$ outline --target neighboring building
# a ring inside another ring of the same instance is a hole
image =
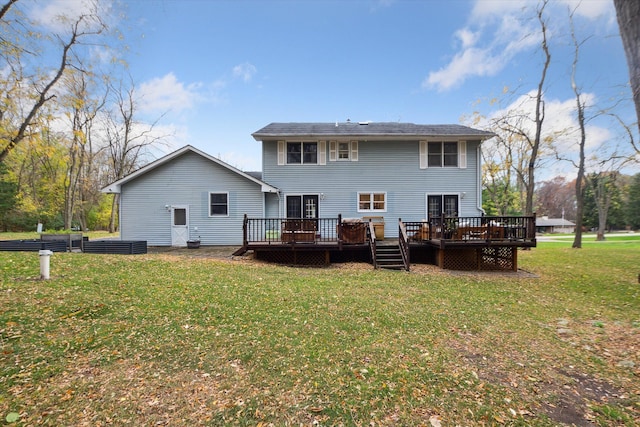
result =
[[[491,133],[459,125],[418,125],[410,123],[337,122],[333,123],[272,123],[251,135],[262,144],[263,180],[278,188],[279,192],[265,194],[266,217],[273,218],[297,217],[302,218],[319,218],[336,217],[340,214],[345,218],[377,217],[386,223],[384,234],[389,237],[398,237],[397,220],[416,221],[440,216],[443,212],[450,216],[482,216],[480,148],[482,141],[495,135]]]
[[[563,218],[550,218],[546,216],[536,218],[536,233],[574,233],[576,224],[570,221]]]
[[[242,231],[244,214],[261,218],[265,213],[264,194],[278,192],[276,188],[265,183],[253,174],[245,173],[191,146],[186,146],[105,187],[102,192],[120,195],[120,236],[122,240],[146,240],[150,246],[187,246],[187,241],[199,239],[203,245],[237,245],[242,243]]]

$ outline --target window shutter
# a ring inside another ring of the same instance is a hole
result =
[[[332,161],[336,161],[337,159],[337,142],[335,141],[330,141],[329,155],[329,160]]]
[[[458,144],[459,164],[459,168],[467,168],[467,152],[466,141],[459,141]]]
[[[420,141],[419,144],[419,164],[420,169],[426,169],[428,166],[427,156],[428,150],[427,141]]]
[[[321,165],[326,165],[326,141],[320,141],[319,140],[317,150],[318,148],[318,164]]]
[[[351,161],[358,161],[358,141],[351,141]]]
[[[286,150],[285,141],[278,141],[277,144],[277,164],[279,165],[283,165],[287,162],[285,162]]]

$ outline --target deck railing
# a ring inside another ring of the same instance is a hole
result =
[[[366,234],[368,239],[370,250],[372,260],[374,268],[378,268],[377,265],[377,259],[376,255],[377,251],[377,244],[375,234],[375,230],[373,222],[370,219],[367,224],[367,232]]]
[[[302,243],[313,243],[338,242],[342,240],[342,229],[337,225],[341,223],[341,217],[335,218],[316,218],[310,219],[288,218],[249,218],[245,215],[243,226],[243,241],[245,246],[251,243],[272,244],[276,244],[289,243],[293,244]]]
[[[462,242],[477,243],[522,242],[526,245],[535,245],[535,216],[495,216],[473,217],[443,217],[417,222],[403,222],[399,219],[399,234],[398,238],[404,257],[409,258],[408,243],[425,241]],[[373,222],[350,222],[339,215],[337,218],[320,218],[310,219],[288,218],[249,218],[245,216],[243,226],[243,244],[245,248],[250,244],[294,244],[311,243],[324,244],[328,243],[339,244],[370,244],[375,251],[375,230]]]
[[[410,267],[410,255],[409,250],[410,250],[407,233],[405,225],[399,217],[398,224],[399,224],[398,237],[398,241],[404,265],[406,270],[409,271]]]
[[[491,242],[535,242],[535,216],[495,216],[473,217],[447,217],[443,216],[439,218],[432,218],[428,221],[404,223],[409,241],[441,240],[443,241],[464,242],[484,241]]]

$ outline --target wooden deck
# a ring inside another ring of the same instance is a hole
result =
[[[367,260],[377,267],[376,258],[376,247],[382,245],[398,245],[407,270],[411,261],[418,260],[434,263],[442,268],[471,270],[480,269],[517,269],[517,247],[536,247],[535,230],[535,217],[516,216],[502,217],[444,217],[418,222],[404,222],[398,219],[398,239],[382,241],[376,239],[373,223],[349,221],[338,218],[299,219],[285,218],[245,218],[243,226],[243,246],[234,254],[239,255],[252,250],[258,258],[274,262],[300,264],[328,264],[335,258],[352,257]]]

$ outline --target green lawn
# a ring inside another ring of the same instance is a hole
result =
[[[368,264],[335,265],[329,268],[293,268],[243,260],[225,260],[189,257],[189,252],[126,256],[56,253],[51,258],[51,281],[39,281],[38,253],[0,252],[0,421],[18,425],[335,425],[360,426],[383,425],[556,425],[560,424],[633,425],[640,422],[640,283],[640,240],[588,244],[581,250],[570,249],[571,242],[541,243],[537,249],[518,252],[519,266],[527,272],[502,274],[445,272],[431,266],[413,266],[411,273],[375,270]]]

